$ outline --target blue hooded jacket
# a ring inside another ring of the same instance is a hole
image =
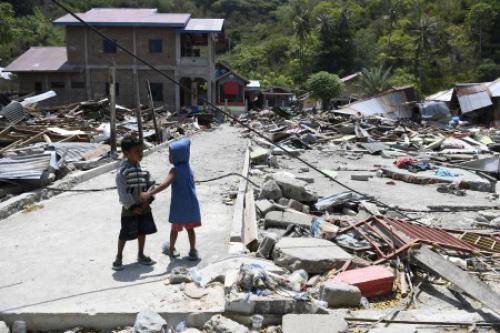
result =
[[[171,201],[169,222],[176,224],[188,224],[201,222],[201,217],[199,203],[197,198],[193,174],[189,164],[190,152],[190,147],[191,141],[187,139],[181,139],[170,144],[170,155],[173,163],[176,176],[171,188]]]

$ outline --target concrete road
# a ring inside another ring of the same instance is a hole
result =
[[[125,271],[119,272],[111,271],[111,265],[115,255],[120,224],[120,207],[116,191],[89,193],[65,193],[43,202],[29,211],[16,214],[0,222],[0,319],[13,319],[12,314],[45,314],[46,318],[65,312],[67,325],[79,323],[76,314],[85,313],[89,315],[106,313],[131,314],[149,305],[160,312],[180,313],[202,311],[218,311],[222,305],[222,292],[217,289],[201,300],[187,300],[178,287],[167,287],[161,282],[172,268],[179,265],[196,265],[202,267],[227,255],[229,233],[234,207],[223,204],[223,199],[232,186],[237,186],[239,179],[228,178],[211,183],[200,184],[197,188],[202,210],[203,225],[197,232],[201,262],[193,263],[183,259],[172,261],[160,252],[161,243],[168,238],[170,227],[168,221],[170,189],[158,195],[153,205],[153,212],[159,232],[147,238],[146,251],[158,264],[149,268],[136,263],[137,243],[133,241],[127,243],[124,254]],[[207,179],[231,172],[241,172],[246,141],[239,137],[237,130],[226,125],[216,130],[195,134],[192,139],[191,164],[197,179]],[[171,167],[168,162],[168,150],[164,149],[145,158],[143,164],[157,181],[162,181]],[[113,186],[116,170],[95,178],[76,187],[80,189],[99,188]],[[186,257],[189,249],[186,232],[179,236],[177,249]],[[121,320],[119,316],[109,316],[109,326]],[[94,323],[103,320],[98,316],[91,316]],[[34,323],[42,316],[29,319]]]

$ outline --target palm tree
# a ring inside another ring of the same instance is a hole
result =
[[[391,86],[388,81],[391,73],[391,68],[385,70],[381,65],[380,67],[370,68],[372,69],[363,68],[361,72],[360,78],[359,87],[363,92],[367,96],[371,96],[379,93],[391,88]]]
[[[421,4],[417,2],[418,10],[418,15],[417,22],[414,23],[411,28],[411,31],[415,36],[414,40],[415,44],[415,72],[418,76],[419,81],[421,84],[423,77],[422,60],[422,56],[429,53],[433,46],[433,42],[438,26],[438,22],[435,18],[427,16],[422,14]]]
[[[302,0],[296,0],[291,3],[291,17],[295,34],[298,38],[299,42],[299,59],[300,69],[303,77],[304,75],[303,50],[304,44],[312,29],[311,18],[311,11],[306,2]],[[303,81],[301,78],[301,83]]]

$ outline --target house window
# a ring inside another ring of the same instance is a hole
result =
[[[120,87],[119,83],[115,83],[115,97],[118,97],[120,94]],[[110,92],[110,83],[106,82],[105,85],[105,92],[106,96],[109,96]]]
[[[42,82],[37,81],[37,82],[34,83],[34,89],[36,93],[38,93],[42,92],[43,87],[42,86]]]
[[[74,89],[84,89],[85,87],[85,82],[73,81],[71,83],[71,88]]]
[[[109,40],[105,39],[104,41],[103,39],[103,53],[107,53],[111,54],[113,53],[117,53],[117,49],[116,44]]]
[[[54,89],[64,89],[65,87],[65,86],[64,82],[51,82],[51,88]]]
[[[150,83],[150,87],[153,100],[154,101],[160,102],[164,100],[163,93],[163,83]]]
[[[150,39],[149,42],[149,52],[152,53],[162,53],[163,49],[163,40],[159,39]]]

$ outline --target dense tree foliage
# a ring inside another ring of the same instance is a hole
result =
[[[342,92],[343,87],[343,83],[337,75],[324,71],[323,71],[312,74],[307,81],[306,84],[307,89],[311,92],[311,97],[316,99],[321,100],[323,110],[327,110],[330,102],[333,98],[340,97]]]
[[[448,87],[456,82],[493,80],[500,76],[500,0],[495,0],[130,0],[62,0],[76,11],[85,11],[92,7],[156,7],[165,12],[189,12],[198,17],[226,17],[226,37],[228,41],[228,52],[220,57],[248,78],[263,80],[264,85],[285,85],[297,87],[304,85],[308,77],[313,73],[325,71],[342,76],[363,70],[365,79],[374,79],[383,74],[384,84],[396,85],[415,84],[421,93],[427,93]],[[51,26],[50,20],[65,14],[49,0],[10,0],[0,2],[0,58],[3,66],[31,46],[42,45],[59,45],[63,43],[64,33],[62,29]]]

